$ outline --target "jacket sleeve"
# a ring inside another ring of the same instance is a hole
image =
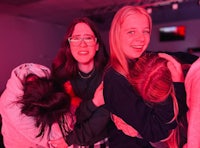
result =
[[[178,118],[182,118],[181,117],[186,115],[186,113],[188,110],[188,108],[186,102],[186,93],[184,85],[184,83],[176,82],[172,83],[174,84],[175,91],[178,104],[179,108],[179,111]]]
[[[169,133],[170,130],[175,128],[176,126],[176,122],[170,122],[172,119],[174,115],[172,98],[170,97],[167,98],[166,101],[156,105],[153,108],[149,106],[144,102],[142,98],[137,95],[134,91],[132,87],[126,79],[122,75],[114,73],[110,73],[110,74],[105,75],[104,82],[104,96],[106,107],[110,112],[120,117],[127,123],[137,130],[141,135],[144,139],[149,140],[147,141],[155,142],[159,141],[168,137]]]
[[[110,120],[110,115],[108,111],[106,110],[104,106],[100,106],[102,107],[99,107],[93,111],[91,109],[91,112],[87,111],[84,112],[86,116],[82,117],[81,117],[78,115],[76,116],[80,118],[78,118],[75,126],[72,132],[69,133],[65,139],[68,145],[74,144],[81,145],[88,145],[93,144],[98,141],[103,139],[103,138],[107,137],[107,126]]]
[[[91,117],[94,112],[99,108],[97,107],[93,104],[92,100],[89,100],[81,102],[80,106],[77,108],[76,113],[76,119],[78,123],[83,122],[85,120],[86,120]]]

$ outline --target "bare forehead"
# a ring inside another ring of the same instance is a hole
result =
[[[75,35],[85,35],[83,34],[88,35],[94,35],[93,31],[92,30],[88,24],[81,22],[82,23],[77,23],[74,28],[74,30],[72,34]]]
[[[134,19],[140,19],[141,17],[141,20],[148,20],[147,16],[146,15],[139,12],[131,11],[130,12],[126,14],[126,16],[124,20],[129,19],[131,19],[136,21],[138,21]]]
[[[150,23],[146,15],[145,15],[141,13],[132,11],[133,12],[129,12],[124,19],[121,25],[124,26],[134,26],[141,25],[145,27],[145,26],[148,27],[149,27]]]

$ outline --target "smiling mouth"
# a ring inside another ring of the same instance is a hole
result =
[[[143,46],[132,46],[132,48],[134,52],[139,52],[140,54],[143,50]]]
[[[79,51],[78,53],[82,55],[88,54],[90,52],[86,51]]]
[[[130,46],[133,48],[138,49],[142,49],[144,47],[142,45],[138,45],[136,46]]]

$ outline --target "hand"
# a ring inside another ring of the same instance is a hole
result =
[[[71,99],[71,106],[74,106],[72,107],[77,108],[80,104],[82,100],[78,97],[76,96],[74,92],[71,84],[70,81],[68,81],[64,83],[64,88],[67,94],[68,93],[70,95]]]
[[[101,82],[101,83],[98,87],[95,92],[94,97],[92,101],[93,101],[94,105],[98,107],[105,104],[103,94],[103,82]]]
[[[68,148],[68,146],[63,137],[55,140],[51,140],[47,143],[50,145],[50,148]]]
[[[66,92],[71,96],[69,97],[74,97],[75,95],[75,93],[74,92],[71,84],[70,81],[68,81],[64,83],[64,88]]]
[[[111,113],[111,118],[115,124],[117,128],[117,129],[122,130],[123,133],[129,136],[134,137],[138,136],[138,134],[137,130],[136,130],[131,126],[128,124],[122,119],[116,115],[112,114]]]
[[[184,82],[184,76],[181,64],[177,61],[171,56],[165,53],[161,53],[157,54],[160,55],[158,56],[165,59],[169,61],[168,62],[167,65],[171,73],[173,82]]]

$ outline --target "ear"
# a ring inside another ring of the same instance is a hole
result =
[[[97,43],[96,47],[96,51],[100,50],[99,49],[99,43]]]

